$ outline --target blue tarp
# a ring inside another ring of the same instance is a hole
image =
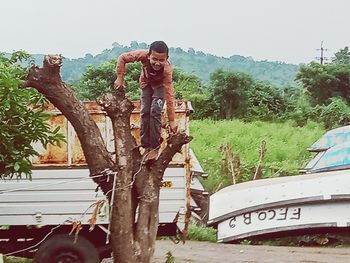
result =
[[[315,156],[315,158],[309,162],[308,166],[308,172],[313,172],[324,171],[344,169],[350,169],[350,141],[345,143],[339,144],[332,147],[327,150],[326,151]]]
[[[333,146],[347,142],[350,142],[350,125],[346,126],[345,126],[331,130],[327,132],[307,150],[315,152],[324,151],[332,147]]]

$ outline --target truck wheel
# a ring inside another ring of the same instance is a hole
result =
[[[91,263],[96,263],[100,262],[97,250],[92,243],[87,240],[83,237],[79,236],[76,243],[74,245],[74,236],[64,235],[56,235],[44,242],[38,249],[35,255],[33,263]]]

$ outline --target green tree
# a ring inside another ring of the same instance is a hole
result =
[[[350,65],[342,64],[330,64],[322,65],[313,62],[309,64],[301,66],[296,78],[310,94],[314,104],[326,104],[330,103],[332,97],[341,97],[345,99],[349,104],[350,100]]]
[[[115,69],[116,65],[116,60],[111,60],[104,63],[97,67],[90,65],[88,66],[86,71],[80,80],[74,84],[74,89],[80,98],[83,100],[93,101],[98,99],[105,94],[113,89],[113,85],[116,78],[116,73]],[[126,75],[125,79],[127,96],[132,99],[139,99],[140,93],[138,82],[141,67],[140,63],[134,63],[132,64],[128,64],[126,70]]]
[[[192,117],[196,119],[208,118],[212,116],[213,109],[213,105],[210,101],[210,94],[207,88],[203,86],[202,82],[196,75],[187,73],[182,71],[178,68],[175,67],[173,71],[173,77],[175,93],[176,98],[179,99],[189,101],[192,103],[194,110]]]
[[[21,66],[21,63],[26,61],[31,57],[23,52],[18,51],[13,53],[10,57],[0,54],[0,176],[20,176],[22,173],[30,175],[32,167],[30,158],[38,154],[32,146],[33,142],[41,142],[44,146],[50,143],[57,143],[62,139],[62,135],[58,133],[58,128],[52,131],[49,125],[45,122],[50,116],[42,111],[42,106],[46,101],[43,96],[34,90],[23,91],[20,87],[27,73],[26,69]]]
[[[182,70],[176,67],[173,70],[173,79],[176,98],[181,99],[187,99],[194,93],[202,92],[201,91],[202,85],[200,80],[196,75],[183,72]]]
[[[350,121],[350,108],[349,106],[343,98],[339,97],[333,97],[328,105],[317,105],[314,110],[317,114],[317,120],[323,122],[326,129],[328,129],[335,128],[340,126],[349,125]]]
[[[210,79],[211,81],[212,100],[215,105],[215,111],[214,115],[219,118],[230,119],[234,117],[238,117],[242,115],[246,108],[248,101],[248,91],[253,88],[254,81],[249,74],[242,73],[238,72],[219,69],[212,74]]]
[[[333,58],[332,59],[332,63],[341,64],[345,64],[349,65],[350,63],[350,54],[349,49],[347,46],[343,49],[340,49],[339,51],[335,53],[335,57]]]
[[[291,107],[292,101],[284,94],[283,90],[278,89],[270,84],[263,82],[259,81],[255,81],[252,89],[249,89],[247,95],[248,99],[248,103],[245,116],[251,119],[264,120],[275,120],[283,117],[284,115]]]
[[[310,100],[310,96],[306,89],[294,89],[292,93],[285,93],[285,97],[289,98],[290,102],[291,109],[284,115],[284,119],[289,120],[294,120],[297,125],[298,126],[302,126],[306,125],[308,121],[311,117],[310,115],[314,112]]]

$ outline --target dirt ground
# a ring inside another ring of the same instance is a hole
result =
[[[256,246],[248,245],[242,245],[220,244],[206,242],[188,241],[184,244],[175,244],[171,241],[161,240],[156,242],[156,249],[153,263],[166,263],[166,253],[171,252],[175,263],[261,263],[350,263],[350,248],[331,248],[309,247]],[[113,260],[104,260],[103,263],[111,263]]]

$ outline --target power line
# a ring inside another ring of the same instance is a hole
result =
[[[329,60],[324,56],[324,52],[328,50],[328,49],[323,48],[323,41],[321,41],[321,48],[316,50],[319,51],[320,51],[320,57],[316,57],[317,60],[319,60],[321,65],[323,65],[325,60]]]

